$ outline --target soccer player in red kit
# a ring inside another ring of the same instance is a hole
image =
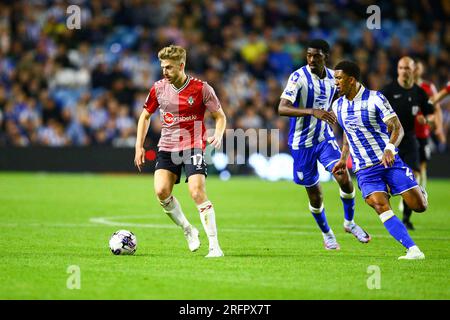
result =
[[[140,171],[145,159],[144,140],[149,127],[151,114],[159,108],[162,125],[161,137],[158,144],[158,151],[154,177],[154,184],[155,192],[164,211],[175,223],[183,229],[190,250],[195,251],[200,247],[199,232],[186,218],[178,201],[172,194],[173,186],[180,182],[181,170],[184,169],[191,196],[197,206],[202,224],[209,240],[209,254],[205,257],[222,257],[223,253],[218,242],[214,208],[206,193],[205,180],[207,173],[206,163],[204,159],[204,150],[206,146],[206,141],[216,148],[220,148],[226,125],[226,118],[219,101],[213,89],[209,84],[185,74],[186,52],[183,47],[171,45],[160,50],[158,54],[164,78],[158,81],[153,85],[145,102],[138,124],[134,163]],[[215,130],[214,135],[205,139],[204,113],[208,109],[215,121]]]
[[[418,112],[415,119],[415,128],[416,134],[419,144],[420,175],[419,183],[425,188],[427,180],[427,162],[430,160],[431,154],[429,143],[429,137],[431,136],[432,130],[430,124],[435,128],[434,132],[440,143],[445,143],[446,138],[443,130],[442,111],[439,103],[434,103],[435,110],[433,115],[426,117],[423,116],[422,112]],[[423,62],[417,61],[414,73],[415,83],[421,87],[427,94],[430,99],[437,93],[437,90],[433,83],[422,79],[425,72],[425,68]]]

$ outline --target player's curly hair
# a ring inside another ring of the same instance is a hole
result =
[[[361,74],[359,66],[354,62],[346,60],[340,62],[335,66],[334,70],[341,70],[347,75],[351,77],[354,77],[359,83],[361,76]]]
[[[159,51],[158,56],[159,60],[166,60],[164,59],[173,60],[182,63],[186,64],[186,51],[183,47],[174,45],[169,45],[171,46],[165,47]]]
[[[314,40],[310,40],[307,45],[308,48],[312,48],[320,50],[322,50],[323,53],[327,55],[330,53],[330,48],[329,43],[322,39],[312,39]]]

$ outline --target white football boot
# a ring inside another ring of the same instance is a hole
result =
[[[340,250],[340,247],[338,243],[334,234],[331,229],[330,230],[328,233],[329,234],[323,233],[322,232],[324,240],[324,245],[325,249],[330,250]]]
[[[185,229],[184,230],[184,235],[188,243],[188,244],[190,251],[194,252],[199,249],[200,245],[199,234],[198,230],[194,227],[192,226],[190,226]]]
[[[425,256],[423,252],[416,246],[411,246],[407,251],[406,255],[405,256],[401,256],[397,259],[400,260],[418,260],[425,259]]]
[[[344,225],[344,229],[347,233],[351,233],[352,234],[362,243],[367,243],[371,240],[371,236],[363,229],[358,225],[355,223],[353,223],[349,226],[345,226],[345,223]]]
[[[221,247],[213,247],[209,249],[209,253],[204,257],[209,258],[213,258],[222,257],[224,256],[223,251],[219,248]]]

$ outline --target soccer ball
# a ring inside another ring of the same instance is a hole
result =
[[[135,235],[131,232],[127,230],[120,230],[113,233],[109,241],[109,245],[111,252],[115,255],[130,255],[134,254],[137,248],[137,239]]]

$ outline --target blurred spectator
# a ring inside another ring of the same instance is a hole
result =
[[[323,37],[332,47],[329,68],[344,58],[355,60],[361,67],[364,84],[373,89],[380,89],[396,75],[395,65],[400,57],[407,54],[422,60],[427,67],[426,78],[442,88],[448,80],[450,36],[450,5],[444,0],[430,2],[418,0],[378,1],[382,14],[382,29],[369,31],[366,27],[368,1],[292,1],[288,0],[228,1],[132,1],[80,0],[76,2],[81,8],[81,30],[68,30],[65,23],[68,1],[28,1],[0,2],[0,145],[23,146],[41,144],[51,146],[77,145],[82,146],[95,144],[133,147],[137,120],[150,87],[161,75],[157,51],[172,42],[187,48],[187,73],[206,80],[213,86],[221,101],[229,120],[227,128],[280,128],[280,149],[285,150],[287,146],[285,142],[289,119],[278,117],[274,111],[287,78],[292,71],[305,63],[304,46],[310,38]],[[157,112],[152,118],[146,146],[155,146],[161,129]],[[450,105],[448,99],[442,102],[445,131],[449,134]]]

